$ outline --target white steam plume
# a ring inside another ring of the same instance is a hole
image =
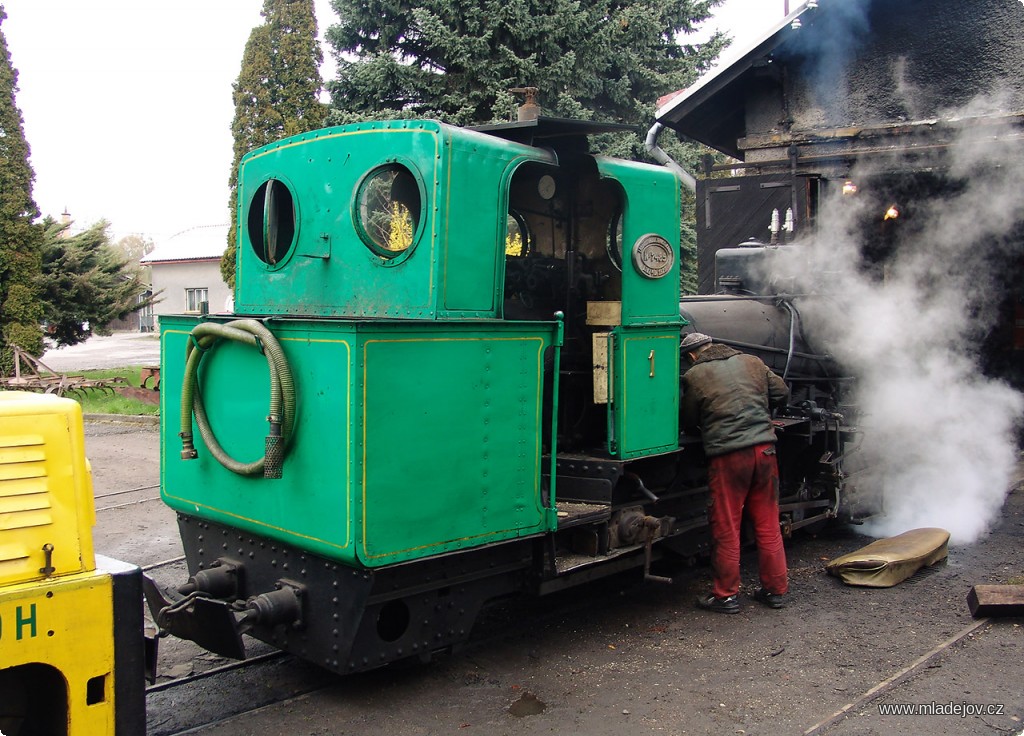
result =
[[[828,349],[857,379],[856,396],[870,485],[881,490],[886,514],[865,529],[875,536],[887,536],[930,525],[949,529],[954,545],[975,542],[998,516],[1017,460],[1016,431],[1024,414],[1024,397],[1004,383],[981,375],[977,349],[995,320],[998,270],[1022,256],[1024,245],[1020,240],[1024,216],[1024,149],[1019,140],[1010,146],[990,125],[984,134],[968,123],[950,154],[949,179],[958,183],[939,198],[919,203],[912,222],[903,223],[894,254],[886,263],[884,277],[867,272],[859,247],[865,207],[878,204],[838,195],[823,206],[818,236],[805,252],[818,291],[834,295],[832,300],[801,306],[816,335],[829,335]],[[887,160],[878,171],[909,170],[900,163]],[[867,180],[873,172],[863,169],[851,173],[854,180]]]

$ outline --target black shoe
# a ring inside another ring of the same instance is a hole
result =
[[[785,600],[783,595],[772,593],[763,588],[759,588],[750,596],[755,600],[773,609],[782,609],[785,605]]]
[[[697,606],[705,610],[722,613],[731,614],[735,614],[739,612],[740,608],[738,600],[736,595],[723,598],[715,597],[712,593],[698,598],[696,602]]]

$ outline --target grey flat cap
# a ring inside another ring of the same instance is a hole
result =
[[[712,338],[705,334],[697,332],[683,334],[680,345],[681,350],[685,352],[690,352],[700,347],[708,344],[712,342]]]

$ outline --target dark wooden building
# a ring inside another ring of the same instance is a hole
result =
[[[700,293],[716,292],[715,253],[748,240],[795,242],[814,234],[819,208],[830,194],[847,187],[876,205],[865,209],[862,248],[866,259],[883,263],[898,240],[893,230],[910,226],[917,203],[949,196],[964,187],[965,178],[992,175],[994,181],[1008,181],[1005,167],[1024,167],[1024,1],[1006,0],[808,0],[726,64],[691,87],[661,102],[656,121],[687,139],[701,142],[738,160],[729,175],[707,169],[697,183],[698,263]],[[999,290],[999,314],[987,351],[991,361],[1020,374],[1024,346],[1024,191],[1001,191],[1009,223],[991,236],[1010,241],[999,248],[998,280],[989,287]],[[989,170],[960,171],[957,151],[966,142],[998,147],[998,156],[989,159]],[[893,205],[901,218],[883,219]],[[770,231],[774,212],[780,226],[776,235]]]

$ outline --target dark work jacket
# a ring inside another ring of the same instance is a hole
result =
[[[703,351],[690,369],[683,376],[682,421],[685,431],[701,430],[706,456],[711,457],[762,443],[776,442],[776,437],[771,421],[770,409],[785,402],[789,394],[787,385],[757,357],[745,354],[725,345],[713,343]]]

